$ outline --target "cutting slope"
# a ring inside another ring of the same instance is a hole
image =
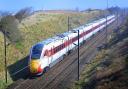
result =
[[[22,40],[14,44],[8,44],[7,47],[7,62],[8,66],[13,65],[15,64],[15,68],[11,68],[11,69],[8,67],[9,74],[8,75],[13,73],[16,72],[17,68],[19,68],[19,69],[24,67],[25,66],[21,65],[16,64],[18,62],[29,54],[29,50],[31,46],[35,44],[37,42],[41,41],[45,39],[53,36],[57,34],[61,33],[65,31],[67,31],[68,27],[68,21],[67,17],[69,16],[70,20],[69,19],[70,25],[70,29],[80,26],[80,24],[84,24],[90,21],[95,20],[91,18],[98,17],[101,15],[103,15],[104,11],[90,11],[92,12],[70,13],[56,13],[40,12],[36,12],[32,14],[32,15],[26,18],[19,24],[19,28],[22,35]],[[3,36],[1,32],[0,35],[0,64],[2,64],[0,68],[0,81],[2,81],[4,80],[4,51],[3,40]],[[8,78],[10,84],[12,81],[10,77]],[[1,83],[3,82],[0,82]]]

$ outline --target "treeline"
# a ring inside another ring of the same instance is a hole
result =
[[[5,33],[5,35],[11,43],[14,43],[18,41],[22,40],[22,37],[20,32],[18,28],[18,25],[22,20],[30,15],[31,15],[32,11],[32,8],[28,7],[30,8],[26,8],[22,9],[15,14],[12,14],[8,12],[0,12],[0,30],[4,35]]]

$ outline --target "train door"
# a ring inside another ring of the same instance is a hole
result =
[[[82,43],[84,43],[84,29],[82,32]]]
[[[68,37],[68,40],[66,44],[67,46],[67,52],[71,53],[70,52],[71,47],[70,42],[70,37]]]
[[[65,56],[66,54],[67,56],[68,48],[67,44],[68,40],[68,37],[64,37],[66,38],[62,39],[62,48]]]
[[[55,48],[54,44],[51,48],[51,53],[50,62],[49,66],[51,67],[55,65],[53,63],[54,61],[54,55],[55,49],[53,48]]]
[[[51,63],[52,63],[53,55],[53,47],[51,47],[50,50],[50,55],[49,53],[50,57],[48,59],[49,64],[49,68]]]
[[[84,44],[86,41],[86,30],[84,30],[84,36],[83,34]]]

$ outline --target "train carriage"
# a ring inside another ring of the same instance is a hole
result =
[[[99,31],[103,29],[106,25],[106,24],[108,25],[113,22],[116,18],[115,15],[110,15],[112,16],[107,16],[107,24],[106,22],[106,18],[103,18],[99,20],[93,22],[77,28],[61,34],[59,34],[54,37],[50,38],[38,43],[33,46],[32,47],[30,51],[29,64],[30,73],[35,75],[39,75],[43,73],[44,72],[46,72],[48,68],[52,67],[54,65],[59,61],[62,60],[63,56],[68,54],[69,52],[77,47],[78,43],[78,29],[79,31],[79,41],[80,45],[82,43],[95,34]]]

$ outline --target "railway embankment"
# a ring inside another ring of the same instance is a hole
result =
[[[26,18],[25,18],[19,23],[17,28],[20,32],[22,37],[22,40],[20,40],[14,43],[11,43],[8,38],[7,36],[7,44],[6,48],[7,52],[6,54],[7,64],[7,84],[5,81],[5,76],[4,51],[4,37],[1,31],[0,34],[0,65],[1,63],[0,72],[0,89],[5,89],[7,86],[15,81],[22,79],[26,79],[26,77],[27,71],[26,73],[27,67],[28,57],[29,51],[32,45],[45,39],[61,33],[67,31],[68,27],[68,23],[67,18],[69,15],[70,19],[70,25],[71,25],[69,29],[74,29],[72,28],[79,27],[81,23],[82,24],[88,23],[94,20],[100,16],[101,16],[101,12],[102,12],[102,16],[104,13],[104,11],[95,11],[91,11],[87,13],[86,12],[76,13],[46,13],[42,12],[38,11],[40,12],[36,12]],[[12,19],[8,23],[8,29],[5,30],[12,31],[14,32],[12,32],[8,33],[12,36],[14,36],[12,33],[19,35],[14,31],[12,29],[13,25],[15,28],[15,23],[11,23]],[[17,38],[17,36],[16,36],[13,38]]]
[[[102,47],[98,48],[98,53],[92,61],[88,64],[87,65],[82,73],[81,72],[80,80],[74,83],[76,84],[73,85],[73,89],[128,89],[128,70],[128,29],[127,24],[128,26],[127,20],[126,23],[122,26],[114,30],[113,34],[107,45],[109,46],[106,48]]]

